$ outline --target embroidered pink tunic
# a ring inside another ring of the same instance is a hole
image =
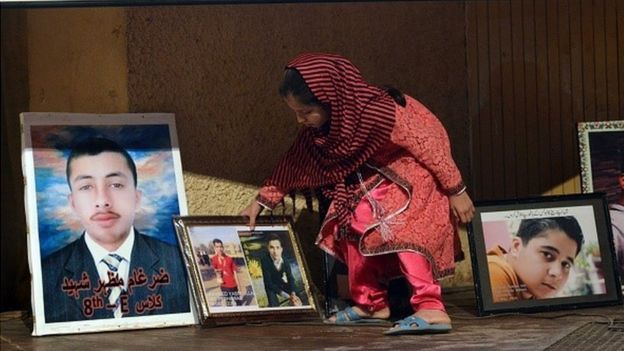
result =
[[[396,120],[389,142],[378,151],[361,169],[366,189],[370,191],[382,185],[384,196],[377,196],[377,219],[370,223],[361,236],[353,232],[348,238],[352,240],[359,240],[359,250],[364,255],[376,255],[409,250],[422,254],[432,263],[434,278],[440,278],[454,273],[455,261],[463,258],[455,223],[450,211],[448,196],[461,191],[464,187],[461,175],[452,157],[448,136],[442,124],[428,109],[415,99],[407,96],[406,108],[396,105]],[[332,202],[316,241],[317,245],[327,252],[344,261],[337,238],[337,216]],[[259,202],[269,208],[274,208],[281,200],[289,189],[280,189],[274,186],[265,186],[260,189]],[[353,195],[353,210],[366,193],[362,188]]]

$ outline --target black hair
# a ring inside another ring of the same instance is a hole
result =
[[[71,190],[70,171],[70,166],[72,161],[77,158],[85,155],[94,156],[104,152],[111,152],[121,154],[124,158],[132,174],[135,188],[137,185],[137,174],[135,162],[126,150],[119,144],[109,139],[101,137],[93,137],[81,141],[72,146],[66,165],[66,173],[67,181]]]
[[[578,255],[582,247],[584,240],[584,238],[581,227],[575,217],[571,216],[564,216],[560,217],[555,217],[531,219],[523,219],[520,224],[518,231],[517,236],[521,238],[523,245],[527,245],[530,240],[541,235],[545,230],[560,230],[577,243],[577,249],[576,254]]]
[[[294,68],[287,68],[284,73],[283,77],[278,90],[281,97],[285,99],[288,95],[292,95],[299,103],[306,105],[317,105],[324,106],[314,95],[298,70]],[[404,94],[399,90],[391,86],[384,86],[382,88],[395,102],[403,107],[406,107],[406,100]]]
[[[406,105],[406,100],[404,94],[398,89],[391,86],[386,85],[382,87],[391,98],[399,105],[403,107],[407,106]]]
[[[215,239],[214,238],[212,242],[214,246],[216,243],[221,243],[219,244],[223,245],[223,243],[220,239],[216,238]]]
[[[281,246],[283,247],[283,244],[281,239],[278,235],[274,233],[274,234],[269,235],[266,241],[267,245],[272,241],[279,241]]]
[[[302,76],[296,68],[287,68],[284,73],[283,78],[278,90],[281,97],[285,99],[288,95],[292,95],[299,103],[306,105],[322,105],[322,103],[315,97]]]

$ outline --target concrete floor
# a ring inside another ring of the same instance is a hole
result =
[[[30,336],[29,326],[22,320],[20,312],[6,312],[1,315],[1,350],[149,350],[250,350],[333,350],[337,351],[358,350],[543,350],[590,322],[604,322],[609,319],[624,319],[624,309],[623,305],[553,312],[489,317],[476,317],[474,293],[467,288],[445,292],[445,300],[453,321],[453,330],[450,334],[390,337],[381,334],[386,328],[382,326],[363,326],[349,327],[325,325],[320,322],[274,323],[208,328],[197,326],[117,332],[37,337]],[[615,350],[624,350],[624,331],[610,331],[616,341]],[[578,349],[607,351],[603,348],[583,346]]]

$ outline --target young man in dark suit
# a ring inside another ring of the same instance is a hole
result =
[[[268,255],[262,256],[261,263],[264,283],[267,295],[269,307],[275,307],[280,306],[280,299],[289,305],[294,306],[298,306],[302,305],[302,301],[297,294],[295,288],[295,284],[290,265],[283,257],[283,246],[279,236],[273,234],[268,237],[267,244]]]
[[[71,193],[68,197],[71,207],[78,216],[85,230],[81,237],[45,258],[42,263],[45,319],[46,323],[189,312],[190,308],[186,275],[179,248],[139,233],[133,226],[136,210],[140,207],[141,193],[137,188],[137,176],[136,165],[126,150],[113,141],[102,138],[92,138],[79,143],[73,148],[67,161],[66,174]]]

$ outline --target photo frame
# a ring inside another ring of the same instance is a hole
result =
[[[624,120],[616,120],[613,121],[581,122],[577,124],[578,141],[581,170],[581,184],[583,193],[598,192],[605,192],[608,204],[616,201],[621,192],[621,190],[617,180],[619,175],[624,171]]]
[[[580,122],[577,126],[581,173],[581,185],[584,193],[597,192],[605,193],[607,199],[617,259],[617,267],[624,290],[624,120],[616,120],[614,121]]]
[[[187,213],[181,163],[173,114],[124,114],[22,113],[22,160],[24,173],[29,262],[32,280],[33,335],[44,335],[152,328],[197,324],[197,319],[183,258],[171,220],[172,216]],[[116,262],[110,263],[108,252],[115,252]]]
[[[534,312],[622,304],[622,293],[617,275],[613,241],[604,194],[581,194],[542,197],[513,200],[476,202],[474,219],[468,227],[474,283],[479,315],[515,312]]]
[[[253,232],[248,228],[248,218],[239,216],[178,216],[173,219],[178,237],[182,245],[185,259],[195,297],[196,306],[201,324],[205,326],[215,326],[266,321],[288,321],[318,319],[319,315],[316,300],[312,293],[307,266],[290,218],[283,216],[258,217]]]

